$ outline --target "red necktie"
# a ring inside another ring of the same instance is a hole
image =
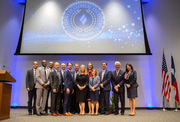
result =
[[[116,71],[116,75],[118,76],[118,71]]]

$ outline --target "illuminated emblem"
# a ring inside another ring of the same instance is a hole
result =
[[[66,34],[71,38],[75,40],[84,41],[90,40],[95,38],[99,36],[102,32],[104,28],[105,24],[105,17],[103,12],[100,7],[95,4],[91,2],[85,1],[78,1],[80,2],[76,2],[67,7],[63,14],[62,21],[63,28]]]

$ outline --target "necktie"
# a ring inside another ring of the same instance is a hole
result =
[[[116,75],[118,76],[118,71],[116,71]]]
[[[45,82],[47,82],[46,72],[46,68],[44,67],[45,78]]]
[[[36,81],[36,69],[34,69],[34,84]]]
[[[103,82],[104,73],[105,71],[103,69],[102,74],[102,78],[101,82]]]
[[[57,73],[59,80],[59,85],[61,85],[60,76],[60,71],[57,71]]]
[[[76,80],[76,76],[77,74],[75,70],[74,78],[74,82]]]
[[[72,77],[73,77],[73,75],[71,71],[69,71]]]
[[[64,78],[64,74],[63,76],[64,72],[65,71],[61,70],[62,76],[63,80]]]

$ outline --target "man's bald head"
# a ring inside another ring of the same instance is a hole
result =
[[[57,70],[59,70],[59,68],[60,66],[58,62],[55,62],[54,64],[54,68]]]

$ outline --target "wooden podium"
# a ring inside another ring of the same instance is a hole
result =
[[[10,118],[10,109],[11,95],[11,91],[12,85],[4,82],[16,82],[16,81],[8,72],[3,70],[4,71],[0,71],[0,120]]]

